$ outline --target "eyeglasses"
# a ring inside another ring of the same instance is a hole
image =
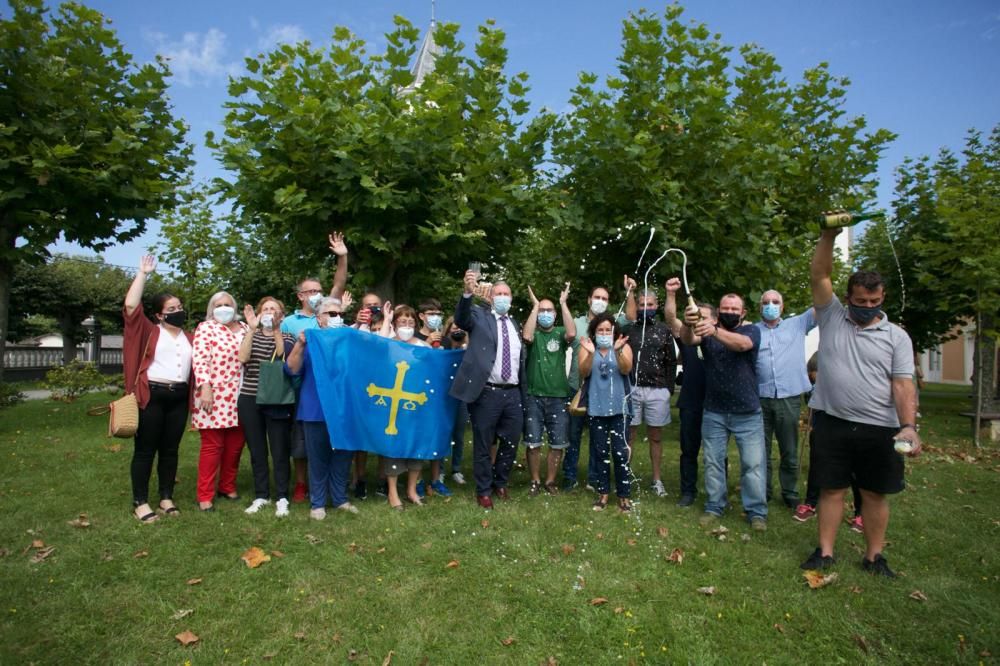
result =
[[[298,293],[303,294],[310,294],[308,295],[318,294],[322,293],[322,290],[318,289],[303,289],[298,292]]]
[[[330,311],[326,311],[328,312],[324,312],[320,313],[332,317],[336,316],[340,316],[341,314],[340,312]]]
[[[539,310],[539,313],[550,313],[554,314],[555,310],[552,308],[544,308]]]
[[[763,302],[762,300],[762,305],[770,304],[773,305],[781,305],[781,301],[779,300],[764,300]]]
[[[443,316],[443,313],[440,311],[428,311],[424,313],[427,316],[432,316],[436,315],[439,316]]]
[[[611,375],[612,367],[610,361],[606,360],[602,360],[599,367],[600,373],[602,378],[607,378]]]

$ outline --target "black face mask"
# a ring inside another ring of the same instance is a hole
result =
[[[450,334],[451,339],[455,341],[461,341],[465,339],[466,333],[463,331],[452,331]]]
[[[742,315],[738,313],[722,313],[720,312],[718,316],[718,320],[722,327],[730,331],[735,330],[739,325],[742,319]]]
[[[881,304],[871,307],[864,307],[848,303],[848,307],[850,316],[855,322],[863,326],[867,325],[881,313]]]
[[[179,328],[183,326],[186,321],[187,316],[185,311],[177,311],[173,312],[167,313],[163,316],[163,322],[165,323]]]

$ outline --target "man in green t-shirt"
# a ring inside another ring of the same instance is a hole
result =
[[[576,336],[576,326],[567,305],[569,286],[568,281],[559,299],[564,326],[555,326],[556,314],[553,302],[548,299],[538,300],[529,286],[528,291],[533,307],[521,334],[528,347],[524,406],[526,458],[531,478],[529,494],[535,496],[541,491],[540,464],[543,430],[547,432],[550,447],[547,459],[545,490],[552,495],[557,493],[556,475],[561,464],[563,452],[568,445],[568,402],[570,391],[566,368],[566,354]]]

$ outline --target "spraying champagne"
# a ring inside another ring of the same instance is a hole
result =
[[[818,220],[820,230],[822,230],[852,226],[862,221],[878,219],[883,219],[885,215],[884,211],[879,210],[850,212],[843,209],[838,209],[821,213]]]

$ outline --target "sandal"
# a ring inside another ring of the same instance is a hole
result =
[[[179,510],[176,505],[172,505],[168,507],[163,507],[162,500],[158,508],[166,515],[179,515]]]
[[[529,489],[529,496],[537,496],[540,492],[542,487],[540,481],[531,481]]]
[[[606,507],[608,503],[608,495],[598,495],[598,496],[593,505],[593,511],[603,511]]]
[[[240,498],[240,494],[233,492],[235,494],[231,495],[221,492],[223,491],[218,491],[215,497],[226,499],[232,501],[238,501]]]
[[[558,490],[558,486],[556,482],[552,481],[545,484],[544,487],[547,493],[551,495],[557,495],[559,491]]]
[[[403,512],[404,510],[404,506],[401,502],[400,504],[389,504],[390,508],[391,509],[398,512]]]
[[[423,501],[418,497],[415,499],[408,497],[406,497],[404,501],[408,502],[416,506],[425,506]]]
[[[142,516],[140,516],[133,511],[133,516],[141,523],[150,523],[154,522],[158,519],[158,515],[154,512],[150,512]]]
[[[632,505],[629,498],[618,498],[618,507],[621,513],[628,513],[632,510]]]

